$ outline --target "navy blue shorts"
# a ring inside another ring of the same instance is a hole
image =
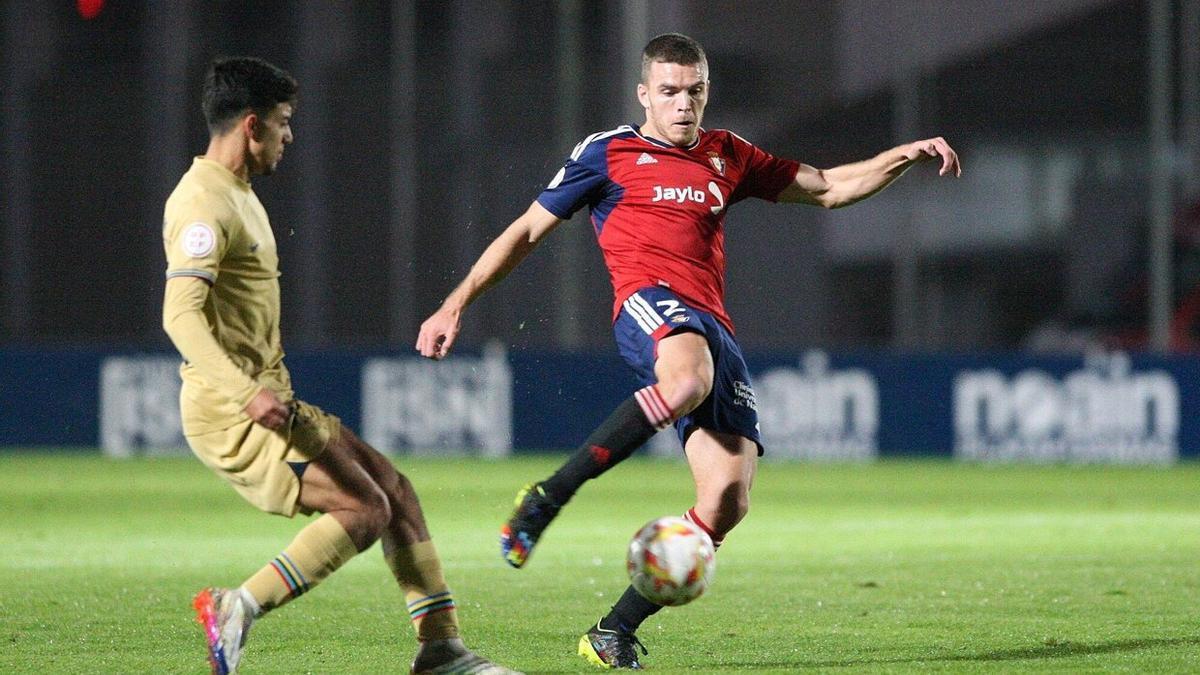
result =
[[[705,337],[714,363],[714,380],[712,392],[695,410],[675,422],[675,427],[682,444],[697,427],[742,436],[756,442],[761,456],[763,451],[759,428],[755,396],[742,352],[730,331],[709,313],[690,307],[666,287],[650,286],[638,290],[626,300],[614,324],[614,335],[620,355],[634,371],[644,387],[658,382],[654,372],[658,341],[670,334],[681,331],[693,331]]]

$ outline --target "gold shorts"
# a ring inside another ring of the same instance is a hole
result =
[[[225,430],[185,436],[195,456],[231,484],[240,495],[256,507],[267,512],[292,517],[297,511],[301,481],[289,463],[305,463],[317,458],[340,432],[341,419],[303,401],[293,401],[293,416],[285,428],[275,431],[247,419]]]

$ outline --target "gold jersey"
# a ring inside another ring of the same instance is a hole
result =
[[[214,161],[197,156],[166,202],[163,233],[167,264],[163,319],[164,328],[185,360],[180,370],[183,386],[180,397],[184,434],[191,435],[226,429],[249,418],[243,408],[265,386],[286,403],[294,398],[289,374],[283,363],[284,354],[280,336],[280,295],[277,247],[266,211],[248,183]]]

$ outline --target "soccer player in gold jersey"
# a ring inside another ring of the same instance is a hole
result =
[[[196,595],[193,603],[209,644],[209,659],[215,674],[235,672],[251,625],[257,618],[309,590],[359,552],[381,539],[384,557],[402,590],[419,643],[411,671],[422,673],[513,673],[469,651],[460,638],[454,603],[412,485],[390,462],[340,423],[338,418],[295,398],[281,345],[277,247],[266,212],[249,184],[251,177],[273,173],[294,136],[290,125],[298,85],[286,72],[260,59],[241,57],[214,60],[204,81],[203,109],[211,138],[204,156],[197,157],[166,202],[163,237],[167,263],[163,326],[183,358],[181,408],[184,433],[195,455],[259,510],[286,516],[322,514],[303,528],[280,554],[236,588],[207,588]]]

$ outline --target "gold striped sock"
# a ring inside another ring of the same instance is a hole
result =
[[[243,587],[259,604],[263,612],[276,608],[306,592],[355,555],[357,550],[346,531],[333,516],[325,514],[301,530],[282,553],[244,582]]]
[[[404,592],[409,614],[418,638],[423,641],[458,637],[459,633],[455,603],[452,595],[445,582],[436,549],[432,541],[423,541],[407,546],[387,545],[384,549],[385,560]]]

